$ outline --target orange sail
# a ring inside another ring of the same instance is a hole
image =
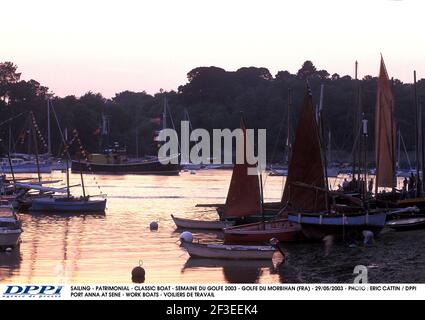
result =
[[[394,102],[394,98],[390,82],[384,62],[383,58],[381,57],[380,71],[378,80],[375,121],[375,131],[376,165],[377,169],[376,174],[376,187],[396,187],[395,162],[395,137]]]
[[[233,171],[227,197],[223,213],[225,217],[242,217],[261,213],[261,196],[260,192],[259,179],[258,175],[248,175],[248,168],[256,168],[257,166],[248,164],[246,158],[246,149],[247,145],[246,136],[246,125],[242,116],[241,123],[241,128],[243,133],[244,149],[244,163],[234,165]]]
[[[325,182],[325,170],[323,161],[321,144],[318,126],[315,113],[312,102],[311,92],[308,87],[300,114],[294,143],[292,156],[288,168],[288,174],[282,198],[282,204],[286,205],[290,208],[306,211],[314,211],[325,210],[327,207],[327,186]]]

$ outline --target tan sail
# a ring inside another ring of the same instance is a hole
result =
[[[381,57],[380,71],[378,80],[375,116],[375,145],[376,151],[376,187],[396,187],[395,162],[395,131],[394,108],[394,98],[391,85],[384,62],[383,58]]]
[[[252,215],[261,213],[261,196],[260,192],[259,179],[258,175],[248,175],[248,168],[256,168],[256,165],[251,165],[247,163],[246,154],[247,145],[246,126],[242,116],[241,123],[241,128],[243,133],[244,145],[244,163],[240,164],[235,164],[233,170],[231,181],[224,209],[224,217],[239,217]]]
[[[302,108],[300,113],[298,125],[292,151],[292,156],[289,165],[288,174],[282,199],[282,203],[284,206],[288,204],[290,208],[306,211],[314,211],[325,210],[327,207],[327,186],[325,182],[325,175],[319,131],[315,113],[313,106],[311,94],[309,89],[307,89]],[[317,188],[305,188],[300,186],[303,185],[311,186]]]

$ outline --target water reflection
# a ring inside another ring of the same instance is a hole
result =
[[[13,283],[131,283],[131,270],[142,260],[146,275],[146,283],[243,283],[256,282],[260,283],[331,282],[353,282],[353,268],[360,263],[369,267],[369,282],[425,282],[425,273],[421,272],[425,263],[425,252],[420,245],[425,239],[423,230],[401,234],[384,231],[374,246],[362,247],[352,247],[338,243],[331,246],[327,253],[322,243],[287,244],[283,246],[286,256],[286,263],[279,263],[275,260],[256,262],[247,261],[220,261],[200,259],[188,259],[187,253],[178,246],[179,235],[183,230],[177,230],[169,214],[192,219],[217,219],[216,211],[207,212],[205,208],[195,208],[196,203],[224,203],[232,171],[216,170],[199,171],[195,176],[184,172],[178,177],[135,176],[97,176],[96,180],[109,198],[106,215],[78,215],[22,214],[23,227],[22,242],[19,251],[13,253],[15,257],[0,255],[0,282]],[[281,198],[282,177],[268,177],[265,189],[266,201],[274,201]],[[221,232],[196,230],[192,232],[195,241],[220,243],[223,236]],[[159,229],[151,233],[149,226],[152,221],[158,221]],[[87,189],[93,188],[92,194],[98,194],[97,185],[88,181]],[[71,184],[79,184],[79,174],[71,174]],[[64,179],[64,174],[54,173],[52,179]]]
[[[196,258],[189,258],[184,265],[181,271],[183,273],[192,271],[194,269],[204,268],[221,269],[226,282],[231,283],[257,283],[263,272],[263,269],[268,269],[271,274],[274,271],[275,267],[272,260],[248,260],[244,261],[238,260],[210,259]]]
[[[22,257],[20,250],[20,246],[18,246],[11,251],[9,252],[4,251],[0,251],[0,282],[6,281],[10,278],[16,273],[18,273],[21,265]]]
[[[27,245],[29,257],[29,264],[26,276],[26,283],[38,282],[40,270],[43,277],[52,277],[54,282],[58,283],[71,281],[75,276],[79,269],[79,263],[81,256],[81,249],[84,242],[87,231],[88,220],[93,219],[105,219],[105,213],[92,213],[88,214],[74,213],[57,214],[36,213],[32,214],[22,214],[21,219],[24,224],[24,230],[32,235],[31,240],[25,239],[24,244]],[[46,256],[49,257],[46,265]]]

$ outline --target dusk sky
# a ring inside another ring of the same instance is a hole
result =
[[[2,1],[2,17],[0,21],[2,38],[0,61],[11,61],[17,64],[24,80],[34,78],[60,96],[72,94],[79,96],[88,91],[99,92],[108,98],[123,90],[157,92],[160,88],[171,90],[187,82],[186,73],[197,66],[218,66],[230,71],[246,66],[267,67],[274,76],[280,69],[295,73],[306,59],[312,60],[318,69],[325,69],[331,73],[354,75],[354,60],[359,60],[359,76],[370,74],[376,76],[379,70],[379,53],[383,54],[390,77],[394,77],[406,82],[412,82],[412,73],[416,68],[419,78],[425,78],[425,47],[424,30],[425,0],[375,0],[317,1],[299,0],[295,1],[269,0],[262,1],[216,0],[161,0],[149,1],[133,0],[107,1],[88,0],[61,1],[45,0],[31,1]]]

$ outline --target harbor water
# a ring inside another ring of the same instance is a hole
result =
[[[63,215],[19,213],[24,231],[20,246],[10,253],[0,252],[0,283],[131,283],[131,270],[140,263],[146,271],[146,283],[353,283],[355,265],[367,266],[369,283],[425,283],[425,273],[421,272],[425,262],[425,251],[422,245],[425,240],[425,230],[397,232],[386,228],[374,242],[364,247],[361,243],[335,243],[331,244],[315,243],[284,244],[285,260],[277,253],[272,261],[230,261],[189,258],[188,254],[179,246],[179,235],[183,230],[177,230],[169,214],[189,218],[217,218],[217,213],[207,208],[195,208],[196,203],[224,203],[232,171],[222,170],[202,170],[192,174],[183,171],[180,176],[142,176],[132,175],[118,176],[86,175],[86,186],[90,194],[107,194],[107,209],[105,214]],[[265,182],[266,201],[279,201],[282,190],[284,177],[266,177]],[[222,238],[221,232],[205,232],[195,231],[194,235],[195,241],[210,242],[220,242]],[[64,179],[64,173],[57,172],[45,178]],[[158,231],[150,231],[149,224],[156,220],[159,224]],[[79,174],[71,174],[71,184],[79,184]],[[74,194],[80,194],[80,188],[75,187]],[[342,181],[332,180],[334,186]]]

